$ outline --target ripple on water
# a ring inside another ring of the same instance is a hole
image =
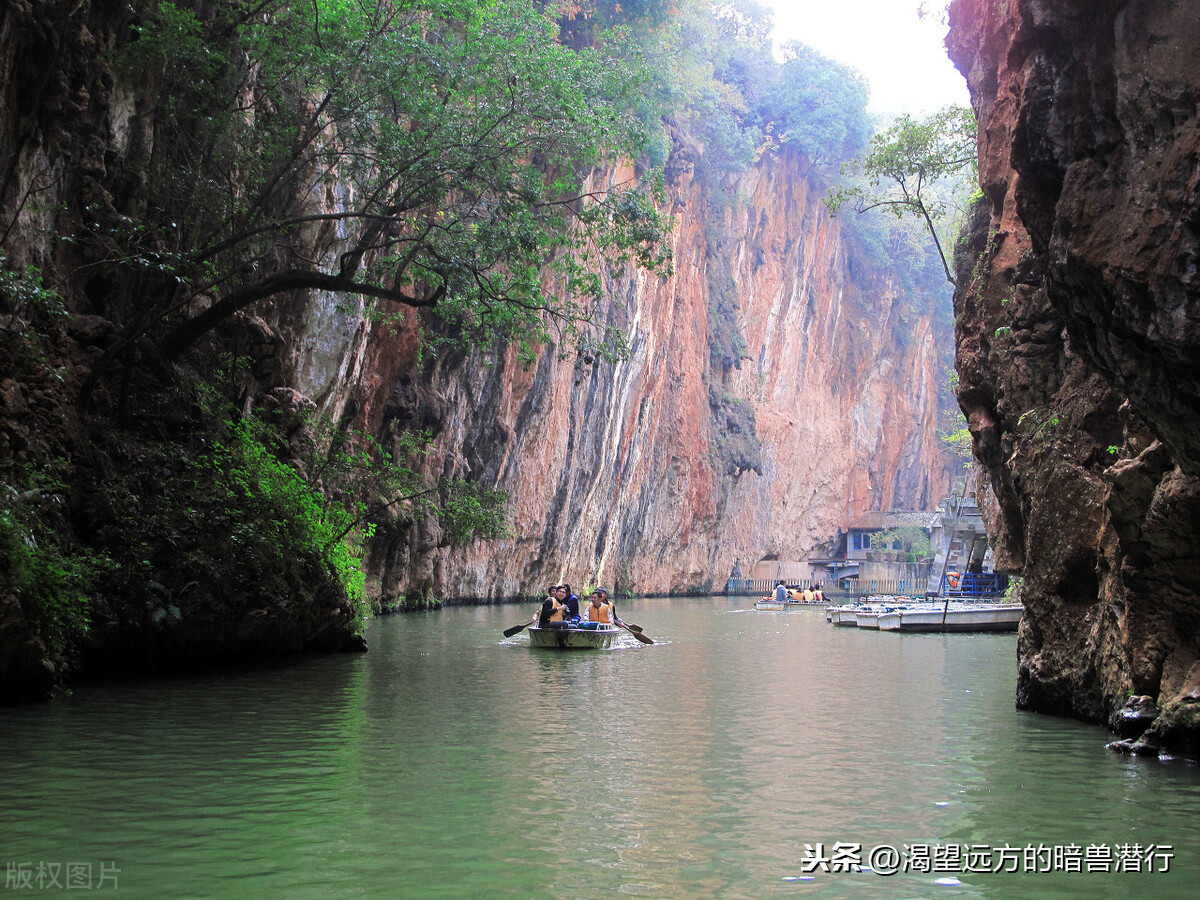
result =
[[[1040,878],[1005,893],[996,883],[963,876],[959,884],[935,884],[934,878],[802,872],[806,845],[948,843],[1173,842],[1180,848],[1177,872],[1155,880],[1156,895],[1167,899],[1200,879],[1192,848],[1199,844],[1197,769],[1112,756],[1100,729],[1014,710],[1012,636],[883,635],[831,628],[817,609],[774,616],[736,609],[737,600],[714,600],[638,601],[621,610],[659,643],[647,647],[631,639],[606,654],[544,654],[496,637],[514,623],[513,608],[457,609],[372,623],[366,656],[322,657],[254,672],[82,687],[64,702],[3,713],[0,780],[7,851],[22,858],[119,859],[123,896],[251,896],[321,897],[359,892],[370,896],[567,898],[614,896],[760,898],[772,896],[913,897],[1100,896],[1129,882]]]

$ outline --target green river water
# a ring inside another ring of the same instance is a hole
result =
[[[58,701],[0,711],[0,847],[12,896],[88,892],[123,897],[642,898],[1177,898],[1200,897],[1200,770],[1193,763],[1132,759],[1106,752],[1103,728],[1014,710],[1015,635],[901,635],[831,627],[819,609],[760,614],[746,597],[626,601],[620,611],[659,643],[646,647],[625,634],[612,650],[566,653],[530,649],[524,634],[505,640],[499,632],[533,610],[515,606],[458,608],[373,622],[368,654],[305,658],[234,672],[88,684]],[[887,845],[907,854],[910,872],[823,871],[837,844],[837,857],[885,860]]]

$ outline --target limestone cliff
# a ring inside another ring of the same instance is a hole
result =
[[[110,0],[22,0],[0,6],[0,231],[3,325],[0,329],[0,469],[8,507],[37,520],[47,538],[105,561],[79,619],[57,656],[42,638],[56,629],[35,622],[35,607],[52,619],[62,611],[9,571],[0,587],[0,695],[43,693],[83,652],[90,663],[142,670],[346,644],[357,615],[326,563],[284,546],[270,507],[235,526],[208,478],[219,466],[212,421],[273,415],[295,435],[307,408],[368,428],[387,445],[401,429],[428,429],[434,436],[426,474],[462,477],[509,494],[510,539],[451,546],[434,520],[394,525],[376,534],[367,563],[373,591],[461,599],[514,597],[561,579],[643,592],[720,589],[734,566],[772,557],[802,559],[828,541],[848,515],[868,509],[927,508],[945,494],[955,462],[937,444],[939,392],[950,348],[943,282],[889,270],[852,222],[828,217],[806,159],[785,149],[736,176],[704,176],[704,148],[678,128],[666,170],[672,273],[605,272],[608,301],[598,317],[628,334],[631,353],[616,364],[584,356],[567,344],[545,347],[529,369],[507,347],[420,354],[415,313],[396,330],[365,314],[363,302],[314,292],[248,308],[211,333],[194,358],[181,361],[159,351],[156,316],[144,296],[171,297],[170,231],[145,228],[145,172],[162,153],[171,126],[154,69],[132,75],[112,61],[146,10]],[[335,228],[288,234],[311,255],[336,258],[345,248]],[[8,559],[29,559],[27,535],[0,509]],[[215,413],[202,399],[215,372],[223,372],[222,399],[237,398],[237,414]],[[303,202],[334,209],[344,194],[332,178]],[[636,174],[618,170],[591,173],[597,188]]]
[[[449,598],[499,598],[537,591],[547,580],[610,584],[637,592],[720,590],[736,560],[746,567],[763,558],[803,559],[831,538],[849,514],[867,509],[928,508],[947,492],[955,462],[938,444],[938,383],[945,379],[948,334],[935,326],[937,298],[913,305],[888,271],[873,270],[844,228],[821,204],[823,189],[805,176],[806,160],[791,154],[767,158],[723,187],[738,202],[718,209],[692,170],[701,149],[679,135],[666,171],[676,220],[671,236],[674,264],[670,277],[628,273],[612,282],[607,321],[628,331],[630,357],[616,364],[581,358],[566,347],[546,347],[533,368],[524,371],[512,354],[415,362],[412,341],[337,331],[318,303],[288,343],[293,364],[287,380],[333,407],[350,401],[373,431],[432,426],[437,436],[430,472],[465,477],[509,492],[512,539],[445,548],[433,523],[380,534],[371,557],[372,574],[386,595],[424,591]],[[338,368],[355,346],[365,347],[362,366],[338,393]],[[742,336],[733,355],[716,347],[722,329]],[[326,366],[312,366],[299,348],[325,346]]]
[[[1200,47],[1195,41],[1200,13],[1192,3],[958,0],[951,7],[950,53],[968,80],[978,119],[982,187],[986,201],[973,235],[957,296],[959,396],[997,500],[995,527],[1001,563],[1024,574],[1025,617],[1019,640],[1019,706],[1103,722],[1136,735],[1153,721],[1137,750],[1172,744],[1196,751],[1200,727],[1200,574],[1196,551],[1200,536],[1200,439],[1196,428],[1200,391],[1197,261]]]

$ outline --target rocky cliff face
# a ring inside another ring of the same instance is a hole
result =
[[[951,7],[950,53],[968,79],[979,123],[981,176],[985,199],[955,301],[958,326],[959,397],[996,496],[995,530],[1003,563],[1023,573],[1026,610],[1019,643],[1019,706],[1105,722],[1133,736],[1154,725],[1132,748],[1200,747],[1200,569],[1195,548],[1200,544],[1200,398],[1198,258],[1200,132],[1196,100],[1200,84],[1199,11],[1190,3],[958,0]]]
[[[739,202],[718,209],[692,170],[700,149],[679,138],[668,166],[668,189],[677,219],[671,236],[675,267],[669,277],[629,272],[611,282],[612,302],[601,316],[629,333],[630,357],[616,364],[582,358],[566,347],[546,347],[532,369],[523,369],[512,353],[441,358],[419,365],[410,339],[340,332],[317,301],[305,321],[291,330],[289,380],[333,409],[351,403],[378,434],[399,427],[432,427],[437,437],[430,472],[465,477],[509,492],[512,539],[445,548],[431,523],[380,534],[372,556],[372,574],[385,594],[428,591],[442,597],[499,598],[537,591],[549,580],[612,584],[638,593],[721,589],[736,560],[746,567],[763,558],[804,559],[832,537],[848,515],[866,509],[929,508],[947,491],[955,462],[937,445],[938,383],[944,377],[948,334],[938,334],[930,312],[910,315],[888,272],[871,270],[820,202],[822,191],[805,177],[802,157],[769,158],[723,188]],[[341,373],[354,347],[362,347],[361,364],[347,379]],[[323,347],[324,365],[313,365],[309,347]]]
[[[830,539],[846,516],[863,510],[931,506],[946,492],[955,463],[936,443],[939,394],[950,338],[938,330],[929,297],[915,298],[869,256],[845,222],[829,218],[799,156],[769,156],[741,176],[713,185],[695,174],[704,150],[679,134],[667,168],[674,262],[672,274],[608,273],[609,301],[599,318],[629,334],[630,356],[614,364],[580,355],[568,346],[547,346],[528,369],[505,347],[439,355],[419,354],[414,314],[398,329],[384,328],[346,298],[314,295],[279,304],[263,302],[210,339],[209,353],[250,359],[252,375],[242,409],[272,410],[297,429],[300,411],[313,408],[364,426],[388,443],[400,429],[428,429],[434,436],[426,473],[462,477],[508,492],[512,537],[450,547],[433,520],[392,527],[377,533],[367,565],[375,591],[489,599],[535,592],[551,580],[604,583],[643,593],[721,588],[736,560],[745,568],[762,558],[802,559]],[[140,208],[138,174],[154,154],[154,84],[127,82],[106,56],[136,20],[136,8],[107,0],[24,0],[0,7],[0,238],[7,271],[33,266],[54,286],[65,306],[32,342],[9,307],[0,354],[0,475],[46,470],[46,488],[28,492],[65,540],[126,555],[140,528],[159,550],[137,596],[119,585],[127,573],[113,572],[107,600],[93,605],[85,650],[110,664],[140,669],[343,644],[355,613],[325,578],[293,560],[271,585],[243,577],[244,560],[214,539],[207,562],[221,563],[232,588],[198,576],[189,552],[220,527],[148,515],[175,487],[197,488],[184,463],[199,446],[204,414],[180,386],[195,374],[157,358],[149,343],[125,351],[97,386],[91,415],[76,403],[95,365],[114,345],[141,283],[113,271],[121,263],[104,255],[104,229],[131,228]],[[58,677],[22,599],[0,583],[0,690],[23,696],[42,692]],[[176,496],[178,511],[196,512],[203,498]],[[594,173],[596,187],[634,173]],[[340,253],[335,234],[313,252]],[[332,186],[316,203],[338,202]]]

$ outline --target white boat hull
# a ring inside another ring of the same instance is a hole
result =
[[[809,608],[820,605],[815,603],[806,603],[802,601],[781,601],[763,599],[755,602],[755,610],[778,611],[783,611]]]
[[[976,605],[945,609],[903,609],[880,614],[877,619],[877,628],[886,631],[919,632],[1009,632],[1017,630],[1024,609],[1018,605]]]
[[[834,625],[845,627],[857,627],[857,616],[858,608],[844,606],[842,607],[830,608],[827,612],[827,620]]]
[[[585,624],[578,627],[554,628],[541,628],[533,625],[527,629],[531,647],[551,649],[609,649],[620,630],[614,625],[599,623],[595,625]]]
[[[858,612],[855,616],[855,624],[860,629],[879,629],[878,619],[883,613],[875,611],[869,611],[867,612]]]

